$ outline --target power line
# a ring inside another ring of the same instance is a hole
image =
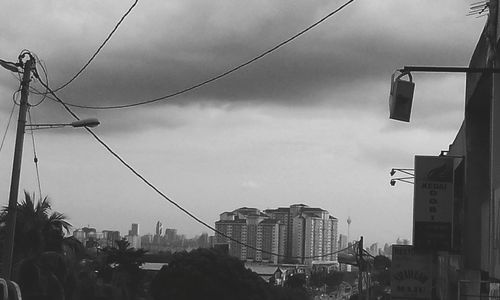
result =
[[[256,61],[264,57],[280,48],[294,40],[309,31],[337,13],[339,12],[355,0],[350,0],[345,3],[316,22],[291,37],[253,58],[216,76],[176,92],[160,97],[129,104],[104,106],[97,106],[81,105],[65,102],[66,105],[73,107],[79,108],[100,110],[129,108],[142,105],[149,104],[174,97],[183,94],[201,87],[224,77],[239,70]],[[54,90],[57,91],[61,88]]]
[[[31,130],[31,136],[33,152],[35,168],[36,170],[36,175],[38,186],[39,191],[40,199],[42,199],[42,193],[40,177],[39,170],[37,153],[36,148],[35,140],[34,136],[34,132],[35,131]],[[30,124],[33,124],[32,119],[31,113],[31,109],[29,106],[28,111],[28,115]]]
[[[6,136],[7,133],[12,119],[13,113],[15,109],[16,105],[17,104],[13,103],[13,106],[10,113],[6,128],[3,135],[2,140],[0,144],[0,153],[3,147]]]
[[[34,94],[42,96],[42,99],[40,100],[35,104],[30,104],[30,107],[35,107],[43,103],[46,98],[50,98],[49,93],[46,89],[45,92],[41,92],[37,89],[33,87],[30,87],[30,92]],[[42,69],[46,83],[49,85],[49,80],[48,75],[47,68],[44,61],[40,60],[36,54],[32,53],[33,56],[38,64]]]
[[[264,250],[242,242],[218,230],[199,218],[166,195],[147,179],[129,164],[109,146],[95,133],[89,128],[85,127],[89,134],[93,136],[106,150],[131,172],[159,195],[178,209],[200,224],[233,242],[262,253],[273,255],[279,257],[288,257],[285,255]],[[54,97],[58,102],[62,104],[66,111],[77,120],[81,119],[69,108],[67,104],[60,99],[40,78],[35,71],[35,76],[38,80]],[[349,248],[348,248],[326,254],[306,257],[289,257],[294,259],[311,259],[329,256],[336,254]]]
[[[121,18],[110,33],[109,33],[107,37],[87,62],[71,79],[59,87],[54,90],[54,92],[60,91],[74,81],[90,64],[111,38],[112,36],[124,20],[136,5],[138,2],[138,0],[135,0],[134,2],[127,11]]]

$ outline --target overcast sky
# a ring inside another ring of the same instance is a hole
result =
[[[398,237],[411,239],[413,186],[402,182],[390,187],[390,168],[412,168],[414,155],[437,155],[453,141],[463,119],[465,76],[461,74],[412,74],[416,85],[411,123],[388,120],[388,100],[391,73],[406,65],[467,66],[486,19],[467,15],[472,0],[356,0],[340,12],[307,33],[276,51],[228,76],[188,93],[153,104],[118,110],[74,109],[81,118],[96,117],[102,122],[94,131],[128,162],[173,200],[212,226],[221,213],[242,207],[273,208],[300,203],[325,209],[339,219],[339,233],[347,234],[347,217],[352,219],[350,237],[357,240],[362,234],[368,242],[394,242]],[[163,96],[199,83],[251,59],[292,36],[342,5],[346,1],[234,0],[140,0],[101,52],[74,82],[57,94],[67,102],[90,106],[127,104]],[[54,210],[65,213],[76,229],[88,225],[101,230],[119,230],[126,235],[131,223],[139,223],[141,235],[153,231],[156,220],[190,237],[209,231],[164,200],[127,170],[84,130],[59,129],[34,132],[42,192],[52,200]],[[51,87],[56,88],[68,80],[87,62],[133,1],[62,0],[24,1],[5,0],[0,11],[0,59],[15,61],[22,49],[31,50],[46,64]],[[16,109],[0,158],[0,204],[7,205],[17,113]],[[4,133],[19,82],[8,70],[0,69],[0,135]],[[57,103],[47,100],[30,110],[35,123],[69,122],[74,120]],[[20,190],[38,193],[31,135],[26,134]],[[29,101],[36,104],[41,97],[31,94]]]

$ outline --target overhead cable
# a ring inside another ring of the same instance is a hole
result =
[[[54,88],[54,92],[60,91],[61,90],[73,82],[90,64],[98,54],[104,47],[109,40],[110,40],[112,36],[124,20],[136,5],[138,2],[138,0],[135,0],[134,2],[127,11],[121,18],[110,33],[109,33],[107,37],[87,62],[71,79],[59,87],[55,89]]]
[[[82,105],[65,102],[66,105],[73,107],[98,110],[117,109],[121,109],[134,107],[153,103],[171,98],[188,92],[196,89],[213,82],[239,70],[273,52],[294,40],[309,31],[337,13],[354,1],[355,0],[349,0],[338,8],[311,25],[289,38],[264,52],[249,60],[218,75],[189,87],[167,95],[151,99],[128,104],[117,105],[101,106]]]
[[[39,194],[41,200],[43,198],[42,193],[40,177],[38,162],[39,161],[38,158],[37,154],[35,141],[34,132],[35,131],[31,130],[31,136],[33,152],[34,161],[36,172],[36,179],[37,179]],[[28,110],[28,115],[30,124],[33,124],[31,113],[31,107],[29,107]]]
[[[15,109],[16,105],[17,104],[13,103],[13,106],[10,113],[6,128],[3,135],[2,140],[0,144],[0,153],[3,147],[6,136],[7,133],[12,119],[13,113]]]

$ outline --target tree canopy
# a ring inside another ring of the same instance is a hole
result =
[[[37,256],[46,251],[61,251],[62,244],[64,237],[64,231],[69,232],[71,225],[66,219],[65,215],[58,212],[52,212],[50,200],[46,197],[36,202],[35,196],[25,192],[25,198],[17,207],[17,214],[15,232],[14,257],[16,261],[29,257]],[[5,241],[6,235],[6,227],[8,207],[4,207],[0,214],[0,240]]]
[[[200,248],[189,252],[175,252],[170,263],[162,268],[153,280],[151,286],[151,294],[155,300],[180,299],[188,300],[193,299],[218,299],[223,300],[238,299],[242,300],[308,299],[298,296],[302,293],[292,293],[285,289],[280,289],[272,286],[266,282],[257,274],[246,268],[243,262],[220,251],[213,249]]]

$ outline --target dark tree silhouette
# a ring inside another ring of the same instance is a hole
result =
[[[36,201],[33,196],[25,191],[25,198],[17,207],[17,213],[14,246],[14,279],[20,285],[24,299],[65,299],[70,291],[63,286],[71,282],[70,267],[70,256],[64,255],[64,247],[66,239],[64,237],[65,232],[69,232],[71,226],[63,214],[51,211],[51,204],[47,197]],[[0,214],[0,239],[3,244],[6,240],[6,227],[8,208],[4,207]]]
[[[328,287],[333,288],[338,287],[344,280],[344,274],[343,272],[333,271],[326,275],[326,283]]]
[[[120,290],[126,298],[133,299],[140,292],[144,273],[140,268],[144,261],[145,250],[132,248],[127,240],[124,239],[116,241],[117,247],[107,247],[103,249],[101,254],[104,263],[100,270],[100,275],[106,283],[109,283]]]
[[[306,284],[306,275],[303,273],[296,273],[290,275],[285,282],[285,286],[296,289],[304,289]]]
[[[300,299],[305,299],[271,286],[258,275],[245,267],[243,262],[220,251],[213,249],[200,248],[189,252],[180,252],[174,253],[169,264],[160,270],[151,283],[151,294],[154,300],[180,299],[184,300],[199,299],[213,299],[223,300],[236,299],[243,300]]]
[[[64,237],[64,231],[68,232],[71,226],[67,220],[65,215],[57,212],[51,212],[51,207],[50,200],[46,197],[38,201],[34,201],[34,194],[32,197],[29,193],[25,192],[25,198],[17,207],[17,211],[14,252],[14,261],[36,256],[46,251],[61,251]],[[0,215],[0,240],[5,241],[6,235],[6,226],[8,207],[4,207]]]

